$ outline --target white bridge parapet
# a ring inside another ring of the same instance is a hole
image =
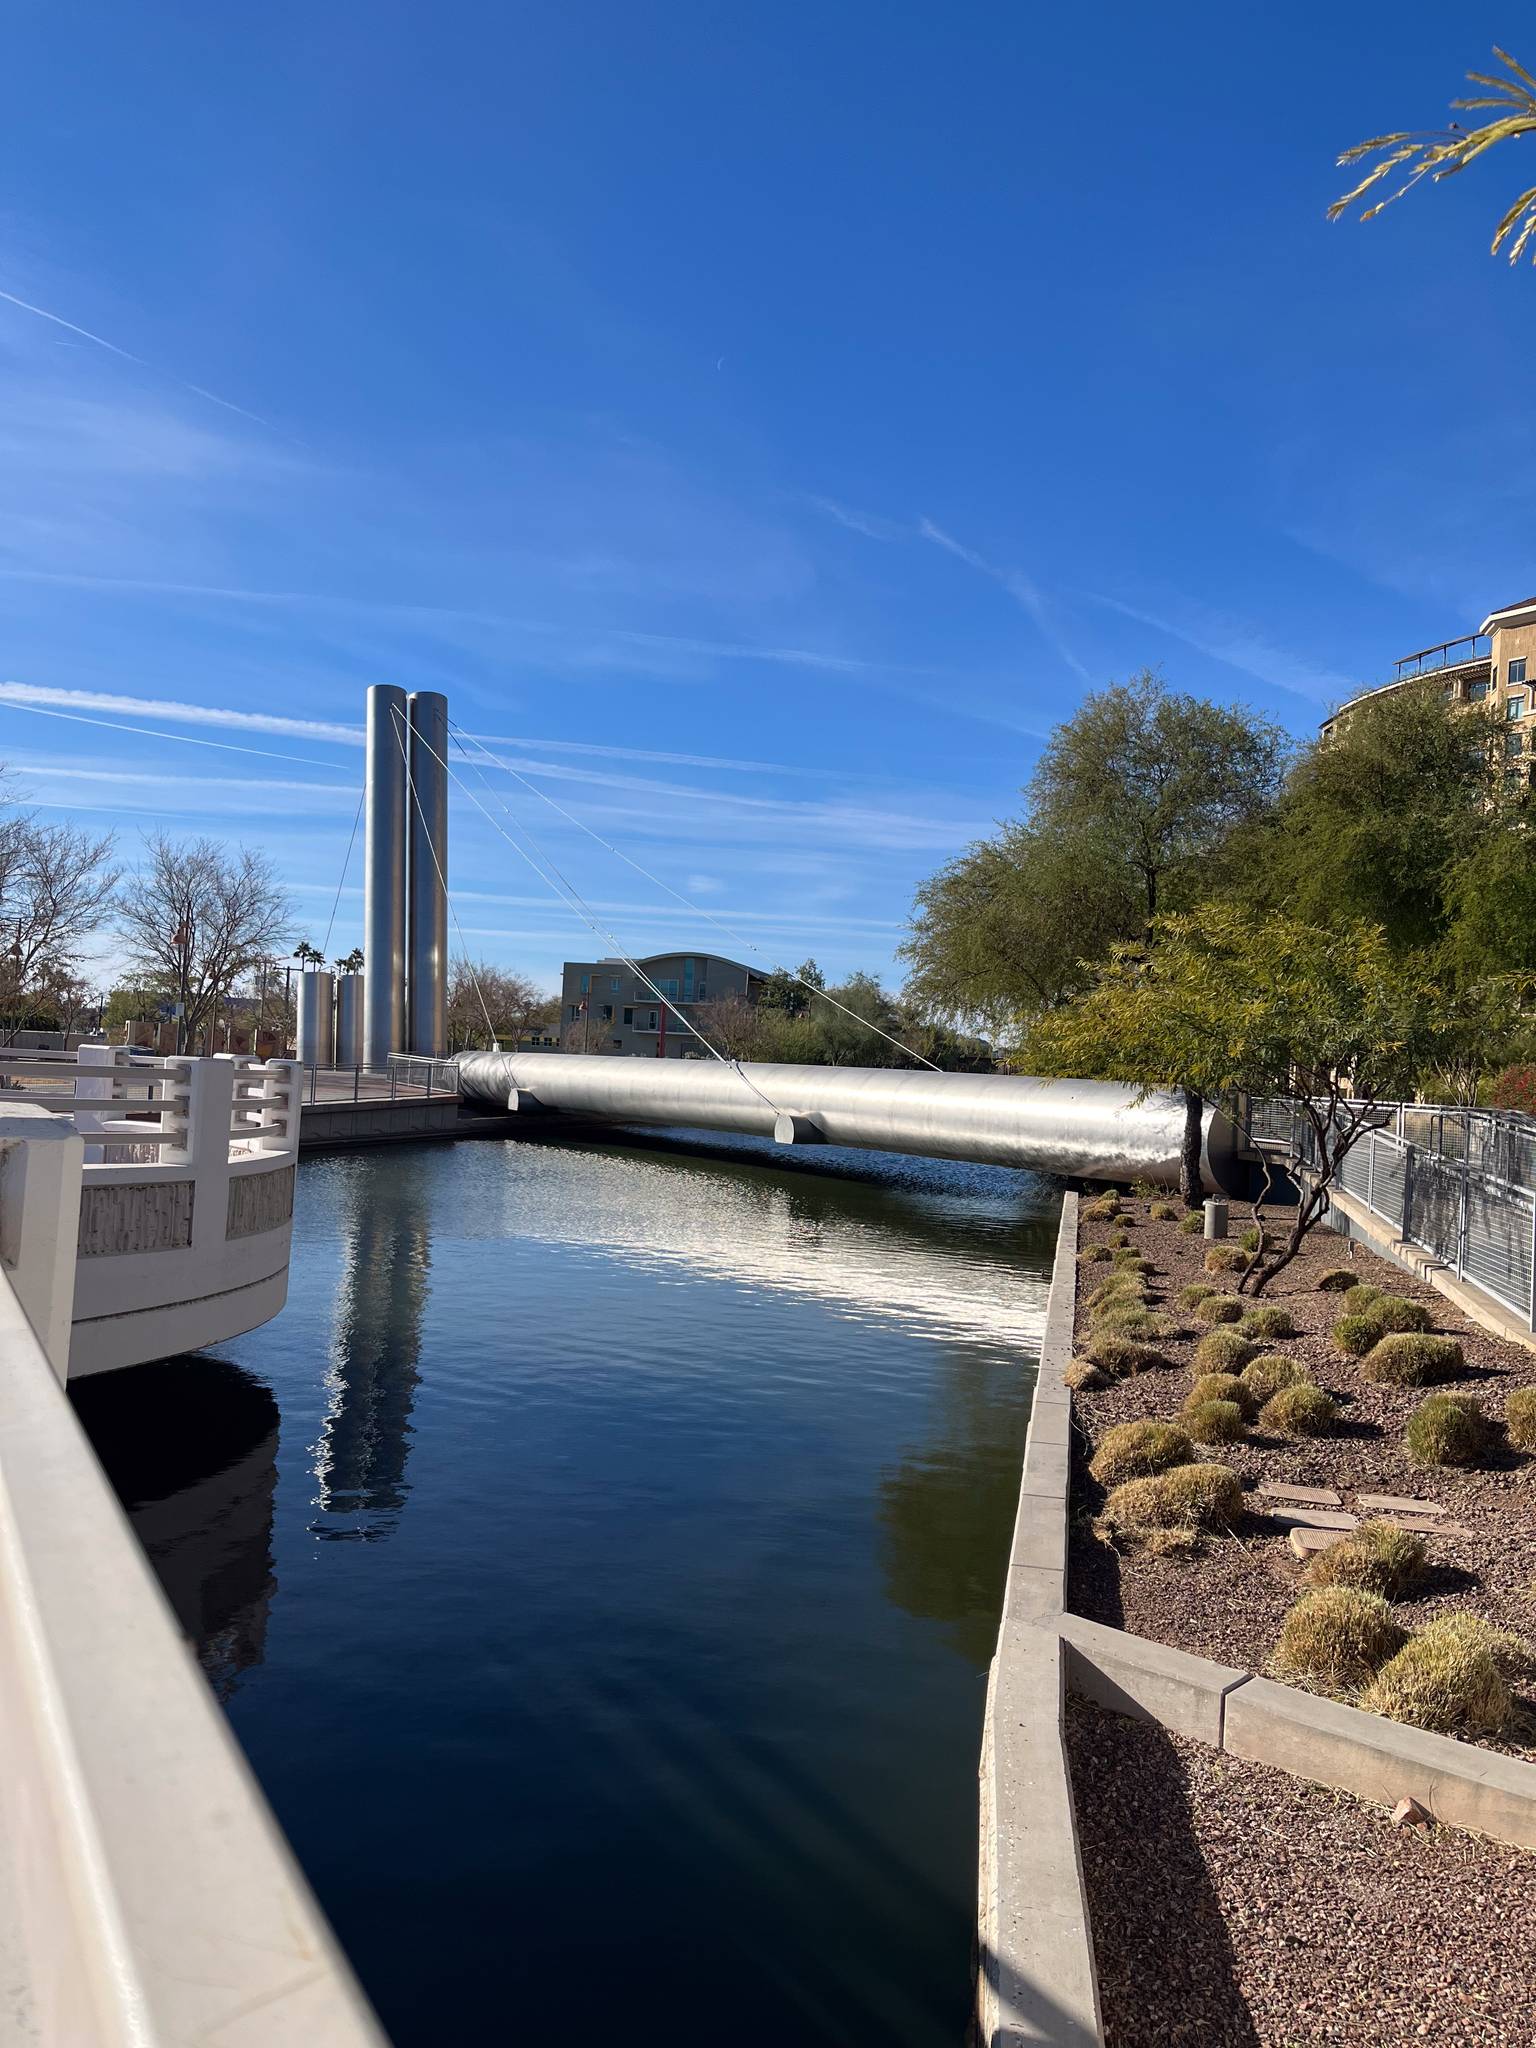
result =
[[[80,1168],[68,1374],[69,1378],[153,1360],[227,1340],[272,1318],[286,1299],[301,1091],[293,1063],[233,1057],[155,1058],[108,1046],[82,1046],[76,1054],[0,1054],[0,1115],[25,1105],[68,1119],[86,1141]]]
[[[32,1102],[0,1107],[0,1971],[6,1989],[0,2039],[94,2048],[386,2048],[381,2034],[198,1668],[77,1421],[62,1384],[71,1353],[70,1317],[80,1187],[108,1167],[84,1163],[85,1143],[71,1121]],[[188,1090],[193,1139],[199,1110],[231,1102],[232,1062],[221,1077]]]

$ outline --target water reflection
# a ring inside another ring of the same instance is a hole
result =
[[[419,1373],[423,1311],[428,1297],[431,1255],[428,1189],[423,1175],[408,1162],[403,1171],[347,1175],[341,1181],[343,1261],[324,1385],[328,1404],[313,1451],[319,1515],[310,1532],[323,1540],[370,1541],[383,1539],[394,1528],[409,1491],[405,1476]]]
[[[276,1589],[271,1553],[280,1413],[269,1389],[241,1367],[217,1358],[185,1357],[86,1378],[69,1386],[74,1408],[217,1695],[228,1700],[244,1674],[263,1662],[270,1605]]]

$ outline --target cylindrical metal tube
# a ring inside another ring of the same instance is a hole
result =
[[[299,978],[297,1025],[297,1058],[301,1067],[330,1069],[335,1063],[334,1016],[334,977],[328,970],[305,970]]]
[[[406,692],[393,685],[373,685],[367,692],[365,764],[364,1063],[371,1067],[386,1067],[390,1055],[405,1048],[406,806],[408,710]]]
[[[355,1069],[364,1063],[363,1014],[364,976],[354,973],[336,977],[336,1030],[335,1063],[340,1069]]]
[[[813,1142],[1005,1165],[1090,1179],[1178,1182],[1184,1115],[1183,1097],[1110,1083],[907,1070],[681,1060],[590,1059],[577,1054],[461,1054],[456,1061],[462,1098],[489,1106],[566,1112],[617,1123],[694,1126],[776,1137],[782,1142]],[[1207,1111],[1204,1165],[1217,1186],[1232,1187],[1237,1169],[1231,1127],[1219,1112]]]
[[[408,1047],[414,1054],[437,1058],[447,1053],[448,908],[447,904],[448,710],[446,697],[438,692],[413,692],[409,699],[409,862],[407,955],[408,961]]]

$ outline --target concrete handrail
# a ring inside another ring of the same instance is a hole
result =
[[[383,2037],[175,1624],[39,1341],[39,1316],[25,1314],[7,1272],[0,1270],[0,1933],[9,2011],[21,2016],[28,2039],[127,2048],[190,2048],[216,2040],[298,2048],[381,2048]],[[27,1172],[24,1224],[13,1213],[20,1191],[2,1165],[18,1147],[30,1156],[42,1137],[8,1132],[0,1159],[0,1240],[50,1241],[71,1267],[81,1139],[59,1118],[52,1123],[37,1175]]]

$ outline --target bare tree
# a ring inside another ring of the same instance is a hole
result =
[[[78,978],[80,944],[104,923],[119,872],[108,865],[114,842],[110,834],[98,838],[83,829],[41,823],[32,813],[15,812],[0,822],[0,1013],[4,1018],[5,1043],[13,1042],[16,1029],[30,1010],[48,1006],[50,995]]]
[[[176,1051],[184,1054],[211,1030],[237,980],[285,937],[289,908],[265,856],[243,848],[233,851],[207,837],[180,843],[158,833],[146,838],[144,859],[117,894],[117,923],[136,974],[164,991],[177,1006]]]
[[[504,1046],[515,1043],[523,1034],[553,1019],[554,999],[540,993],[531,980],[517,972],[498,968],[483,961],[469,962],[460,956],[450,964],[447,1000],[450,1051],[489,1047],[491,1033]]]

